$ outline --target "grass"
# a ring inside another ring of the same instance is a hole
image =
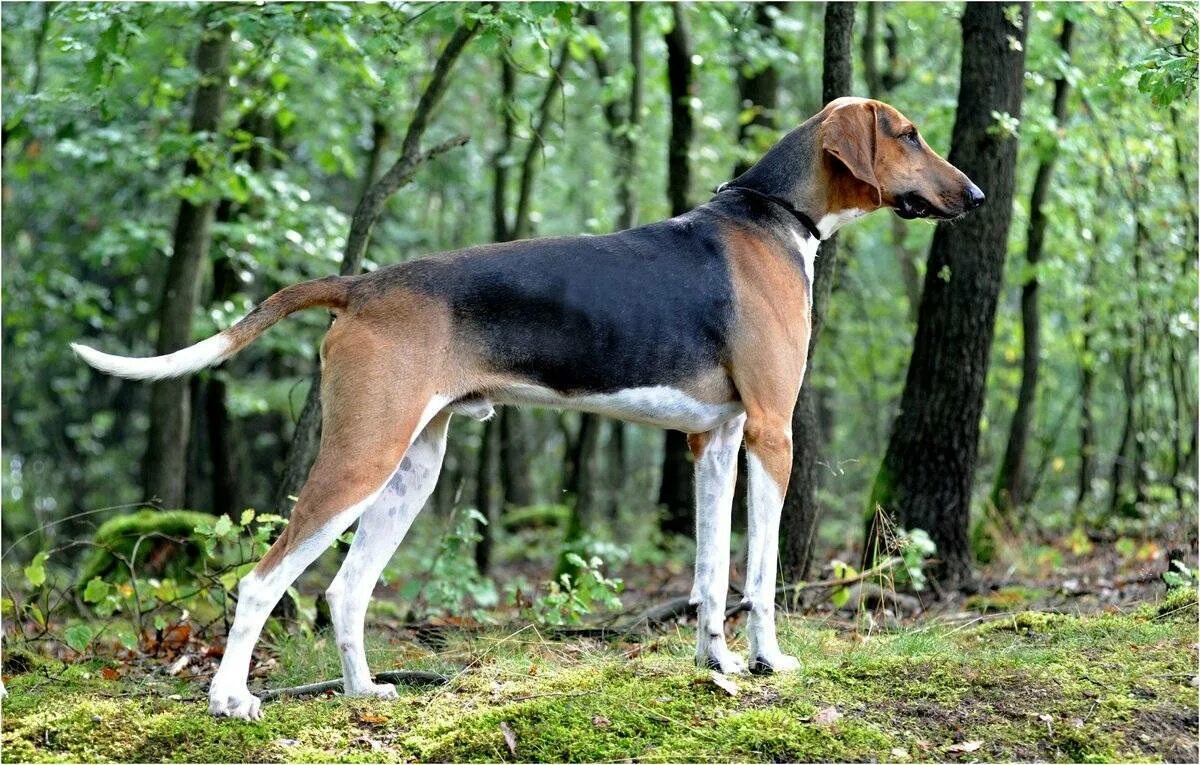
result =
[[[1136,611],[1083,617],[1028,613],[995,616],[966,627],[934,626],[863,638],[797,620],[782,624],[781,642],[802,660],[803,670],[787,675],[736,678],[739,694],[732,696],[691,665],[691,635],[683,630],[634,644],[543,640],[532,627],[506,634],[453,638],[435,654],[374,634],[370,652],[374,668],[433,668],[457,673],[450,685],[436,689],[406,689],[396,702],[339,698],[266,703],[264,720],[254,723],[210,719],[205,712],[204,682],[149,678],[105,680],[101,661],[65,666],[44,663],[9,677],[0,754],[4,761],[278,762],[339,761],[607,761],[636,759],[647,762],[820,761],[1196,761],[1197,726],[1196,593],[1185,592]],[[292,639],[281,642],[279,664],[267,682],[279,686],[337,676],[337,658],[330,640]],[[505,742],[505,729],[515,741],[515,755]]]

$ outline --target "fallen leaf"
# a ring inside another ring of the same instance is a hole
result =
[[[378,726],[388,723],[390,718],[367,711],[354,713],[354,721],[357,723],[370,726]]]
[[[830,706],[820,710],[813,716],[813,723],[822,726],[829,726],[836,722],[843,715],[834,707]]]
[[[592,723],[594,727],[603,729],[609,727],[611,723],[608,717],[597,715],[592,717]]]
[[[731,696],[736,697],[739,692],[738,686],[734,682],[724,675],[714,670],[710,672],[710,678],[713,683]]]
[[[117,670],[110,667],[106,667],[101,670],[101,676],[106,680],[112,681],[121,678],[121,673]]]
[[[528,672],[528,676],[537,676],[539,669],[537,663],[531,663]]]
[[[506,722],[502,722],[498,725],[500,730],[503,735],[505,743],[512,756],[516,757],[516,746],[517,742],[515,734]]]
[[[972,740],[951,745],[947,750],[949,752],[956,752],[969,753],[978,750],[984,742],[980,740]]]

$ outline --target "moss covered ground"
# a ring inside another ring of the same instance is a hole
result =
[[[103,662],[59,664],[7,662],[9,697],[4,701],[2,761],[238,762],[519,761],[773,762],[778,761],[1197,761],[1197,618],[1195,593],[1186,592],[1124,613],[1070,616],[1030,612],[997,616],[958,626],[929,626],[865,637],[801,620],[784,622],[782,643],[804,663],[797,674],[735,678],[736,696],[691,666],[689,630],[642,637],[635,641],[546,640],[533,628],[451,639],[434,652],[379,633],[371,638],[373,667],[438,669],[455,675],[443,688],[404,688],[398,701],[316,698],[269,702],[260,723],[209,719],[202,699],[206,678],[176,679],[156,671],[121,677]],[[337,661],[331,641],[297,638],[278,646],[278,666],[259,682],[273,687],[337,676]]]

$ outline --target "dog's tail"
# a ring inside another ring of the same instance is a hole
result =
[[[99,370],[122,378],[149,380],[179,377],[219,363],[233,356],[273,325],[294,312],[316,306],[345,309],[349,296],[346,278],[332,276],[286,287],[265,300],[246,316],[231,327],[194,345],[166,355],[146,358],[133,358],[107,354],[77,343],[72,343],[71,348],[89,365]]]

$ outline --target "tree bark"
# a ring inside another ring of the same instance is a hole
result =
[[[897,420],[872,491],[870,522],[875,527],[874,508],[881,507],[907,529],[924,528],[936,544],[939,563],[931,572],[946,589],[972,585],[968,527],[982,407],[1011,217],[1018,140],[995,131],[994,111],[1019,117],[1023,90],[1024,56],[1030,4],[970,3],[962,16],[963,46],[959,95],[949,160],[986,190],[989,203],[960,222],[938,225],[931,248],[912,354]],[[866,551],[878,549],[874,534],[869,530]]]
[[[493,526],[499,522],[502,497],[500,497],[501,441],[502,436],[498,419],[494,417],[484,423],[480,444],[480,453],[477,465],[475,507],[488,521],[487,526],[480,530],[480,539],[476,544],[474,551],[475,562],[480,572],[486,574],[491,566],[494,543]]]
[[[1094,362],[1091,349],[1094,308],[1090,293],[1095,267],[1089,259],[1085,276],[1084,305],[1081,321],[1080,375],[1079,466],[1076,500],[1073,515],[1074,525],[1081,526],[1085,518],[1085,506],[1091,497],[1095,468],[1096,438],[1092,405],[1095,382]]]
[[[750,143],[756,128],[774,131],[776,127],[776,112],[778,101],[779,74],[777,69],[772,63],[755,72],[746,73],[747,62],[743,62],[738,74],[739,113],[749,107],[755,110],[749,121],[739,124],[738,143],[743,147]],[[775,16],[781,12],[781,4],[776,2],[763,2],[754,5],[754,26],[764,38],[775,38]],[[751,164],[743,157],[736,163],[733,177],[741,176]]]
[[[237,424],[228,411],[226,376],[220,371],[224,364],[210,375],[204,390],[208,460],[211,467],[211,513],[233,517],[240,507],[239,449],[242,439],[236,434]],[[222,255],[213,260],[212,305],[219,306],[235,294],[238,287],[237,274],[229,257]],[[258,173],[263,170],[267,156],[262,147],[255,143],[247,149],[238,153],[236,159],[244,159],[252,172]],[[230,199],[223,199],[216,209],[215,222],[219,224],[235,221],[246,211],[245,206],[236,204]],[[261,117],[253,114],[245,118],[240,128],[261,137],[267,130]]]
[[[816,496],[820,476],[818,461],[821,455],[822,429],[819,422],[816,391],[811,383],[811,374],[807,373],[792,417],[793,459],[788,489],[785,495],[780,532],[780,563],[786,579],[795,580],[806,579],[811,564],[812,550],[821,512]],[[852,91],[852,57],[855,4],[851,2],[827,2],[825,8],[824,39],[824,64],[822,82],[822,99],[825,104]],[[838,240],[835,235],[820,245],[815,264],[812,294],[811,328],[808,355],[810,365],[825,322],[839,254]]]
[[[208,455],[212,473],[211,478],[212,504],[210,510],[213,514],[233,517],[237,510],[238,476],[233,418],[229,414],[227,403],[227,387],[221,372],[215,371],[210,375],[205,392],[205,423],[207,431]],[[222,256],[213,262],[213,280],[212,303],[217,306],[232,296],[236,290],[237,277],[229,258]],[[236,212],[231,200],[226,199],[221,202],[216,212],[215,222],[227,222],[234,219]]]
[[[667,193],[672,215],[679,215],[690,209],[689,192],[691,179],[688,155],[694,136],[694,123],[690,105],[694,81],[691,49],[686,22],[686,7],[680,4],[672,4],[674,26],[665,36],[668,58],[667,65],[671,122],[668,150],[668,170]],[[665,435],[660,487],[658,502],[665,510],[661,528],[666,534],[692,534],[694,530],[694,491],[691,460],[686,435],[678,431],[668,430]]]
[[[885,100],[892,89],[907,79],[907,74],[901,70],[898,50],[899,42],[894,26],[888,22],[885,27],[884,44],[887,54],[887,68],[881,70],[878,56],[880,15],[886,4],[878,2],[869,2],[864,5],[866,10],[862,44],[863,66],[868,95],[873,98]],[[906,222],[894,215],[891,220],[891,236],[897,262],[908,303],[910,320],[915,322],[920,301],[921,287],[919,274],[916,263],[916,253],[905,245],[908,228]]]
[[[1026,455],[1030,428],[1036,403],[1040,360],[1040,341],[1039,282],[1036,270],[1043,253],[1047,219],[1043,208],[1049,191],[1058,149],[1056,144],[1038,165],[1030,200],[1030,217],[1027,230],[1026,259],[1032,271],[1022,287],[1021,303],[1023,340],[1022,373],[1016,408],[1013,413],[1007,444],[992,494],[992,503],[1008,519],[1029,499],[1026,478],[1027,459]],[[1069,84],[1063,73],[1055,80],[1052,111],[1055,126],[1060,127],[1065,122]],[[1073,22],[1067,17],[1062,22],[1059,44],[1065,61],[1069,61]]]
[[[197,305],[201,271],[208,254],[215,202],[193,203],[185,199],[180,202],[174,230],[172,251],[158,313],[157,355],[171,353],[190,344],[193,315]],[[189,380],[183,378],[156,381],[151,388],[150,420],[145,461],[144,491],[146,498],[157,498],[164,507],[179,507],[184,501],[187,475],[186,464],[191,417]],[[227,61],[230,44],[230,29],[224,25],[204,30],[196,54],[196,64],[200,77],[194,99],[190,130],[193,134],[217,132],[223,114],[227,87]],[[185,164],[184,175],[191,178],[202,175],[203,171],[194,157]]]
[[[403,140],[400,156],[384,175],[367,188],[356,207],[343,253],[340,273],[343,277],[360,273],[372,230],[390,196],[409,182],[421,164],[435,156],[466,142],[466,137],[457,137],[425,151],[419,148],[433,112],[448,88],[450,71],[480,26],[474,22],[465,22],[456,28],[436,62],[429,81],[421,95]],[[274,504],[278,513],[285,516],[290,513],[291,497],[297,495],[315,459],[318,447],[321,416],[320,387],[320,368],[318,363],[314,371],[304,407],[297,423]]]

